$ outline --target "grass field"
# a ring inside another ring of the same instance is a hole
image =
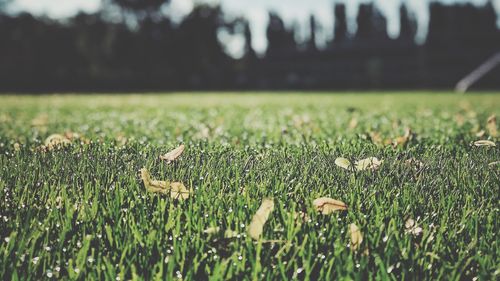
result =
[[[234,94],[148,95],[0,96],[0,280],[78,279],[115,280],[158,279],[211,280],[329,280],[334,279],[381,280],[422,279],[437,280],[495,280],[500,278],[499,238],[500,166],[499,140],[486,120],[492,115],[500,116],[500,94],[403,93],[399,94]],[[147,192],[138,172],[143,167],[150,171],[153,179],[179,181],[193,192],[187,200]],[[248,234],[248,226],[264,198],[273,198],[274,209],[264,226],[261,238],[254,241]],[[339,156],[353,160],[375,157],[384,161],[378,169],[359,171],[345,170],[334,163]],[[348,209],[327,215],[318,213],[312,201],[320,197],[328,197],[346,202]],[[50,149],[42,147],[46,138],[54,133],[66,135],[72,143]],[[186,148],[181,157],[169,165],[158,157],[183,143]],[[358,225],[364,240],[353,250],[350,224]],[[496,141],[496,147],[472,145],[479,139]],[[389,144],[405,134],[407,128],[411,129],[411,135],[397,146]]]

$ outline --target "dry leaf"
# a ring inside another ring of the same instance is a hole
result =
[[[178,182],[174,182],[170,184],[170,194],[171,198],[178,199],[188,199],[191,193],[191,191],[186,188],[183,183]]]
[[[41,114],[36,117],[31,121],[31,125],[34,127],[41,127],[45,126],[49,123],[48,120],[49,118],[47,114]]]
[[[406,228],[405,232],[413,235],[417,236],[422,233],[423,229],[417,225],[415,221],[411,218],[409,218],[405,223],[405,228]]]
[[[356,117],[353,117],[350,121],[348,127],[348,128],[352,130],[353,129],[355,129],[358,125],[358,121]]]
[[[140,169],[141,174],[141,178],[146,188],[149,192],[167,194],[170,190],[169,185],[170,187],[170,182],[164,181],[162,181],[152,180],[150,174],[148,170],[144,168]]]
[[[324,215],[327,215],[332,213],[336,211],[347,210],[347,206],[344,202],[337,200],[325,197],[324,197],[313,200],[313,204],[316,210]]]
[[[414,169],[418,170],[423,168],[424,167],[424,163],[421,161],[414,158],[410,158],[405,161],[405,165],[409,167],[414,167]]]
[[[350,246],[352,251],[356,251],[360,248],[360,244],[361,244],[363,240],[363,236],[360,230],[356,224],[350,224],[349,228],[350,234],[351,243]]]
[[[175,160],[183,153],[185,147],[183,144],[181,145],[175,149],[161,156],[160,155],[160,159],[165,160],[167,163],[168,164],[174,161]]]
[[[495,137],[497,136],[497,130],[496,117],[495,115],[491,115],[487,120],[487,125],[486,127],[490,136]]]
[[[404,146],[409,140],[411,136],[411,130],[410,128],[406,128],[405,130],[405,134],[402,136],[396,138],[393,142],[393,146],[394,148],[398,146]]]
[[[475,142],[474,141],[474,145],[478,147],[484,146],[495,147],[496,145],[493,141],[487,140],[480,140]]]
[[[481,138],[487,133],[483,130],[481,130],[475,134],[477,136],[475,137]]]
[[[248,233],[251,238],[257,241],[262,234],[264,225],[268,219],[274,207],[274,203],[273,199],[266,198],[262,201],[261,205],[253,217],[251,222],[248,228]]]
[[[224,233],[224,238],[233,238],[238,237],[239,233],[230,229],[227,229]]]
[[[182,183],[178,182],[160,181],[156,180],[152,180],[148,170],[144,168],[140,170],[141,174],[141,178],[147,190],[148,191],[153,193],[170,194],[171,197],[175,199],[188,199],[192,192],[185,187]]]
[[[210,227],[206,229],[203,232],[206,234],[213,235],[211,234],[216,234],[220,232],[220,227]]]
[[[500,161],[494,161],[496,162],[492,162],[488,164],[488,166],[492,166],[499,165],[500,163]]]
[[[355,162],[355,167],[357,171],[361,171],[369,169],[371,170],[375,170],[378,169],[383,162],[383,160],[379,160],[378,158],[374,157],[371,157],[361,160]]]
[[[352,165],[351,163],[348,159],[340,157],[335,159],[335,164],[343,169],[352,170]]]
[[[381,136],[382,135],[378,132],[370,132],[369,135],[372,142],[373,143],[379,146],[381,146],[385,144],[385,142]]]
[[[46,148],[50,150],[61,147],[67,145],[71,143],[71,141],[65,137],[59,134],[52,134],[45,140],[44,144]]]

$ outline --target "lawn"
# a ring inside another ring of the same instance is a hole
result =
[[[500,116],[500,93],[471,93],[421,93],[272,94],[214,94],[0,96],[0,280],[80,279],[113,280],[168,279],[201,280],[286,280],[294,278],[304,280],[340,280],[463,279],[494,280],[500,278],[499,238],[500,150],[492,115]],[[148,169],[153,179],[180,182],[190,191],[187,199],[148,191],[141,178],[140,168]],[[263,232],[254,239],[249,234],[250,224],[263,200],[275,205],[267,220],[257,216],[257,221],[264,222]],[[384,161],[380,165],[358,170],[337,166],[339,156],[352,162],[372,156]],[[328,214],[320,213],[313,201],[321,196],[343,201],[348,207]],[[186,145],[183,154],[169,164],[158,157],[181,145]],[[46,138],[54,134],[64,135],[67,144],[44,146]],[[491,140],[496,146],[475,146],[476,140]]]

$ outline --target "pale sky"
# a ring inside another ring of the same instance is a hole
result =
[[[180,20],[184,15],[189,13],[195,3],[202,2],[221,3],[224,10],[230,16],[237,16],[242,15],[249,19],[253,37],[253,48],[261,54],[267,48],[266,31],[269,10],[277,12],[289,26],[295,24],[299,27],[298,40],[307,38],[309,16],[313,13],[322,28],[318,31],[317,42],[319,46],[323,45],[333,34],[334,21],[333,16],[333,6],[335,2],[346,3],[348,16],[350,17],[349,28],[352,33],[356,30],[355,18],[358,4],[368,2],[368,0],[171,0],[170,7],[165,9],[167,13],[174,17],[174,20]],[[92,12],[99,11],[101,0],[14,0],[12,10],[25,10],[38,15],[42,14],[57,18],[72,16],[79,11]],[[422,40],[425,38],[429,16],[427,6],[428,0],[374,0],[377,6],[387,18],[389,35],[395,37],[399,32],[399,7],[402,2],[407,4],[411,12],[415,14],[419,25],[418,37]],[[220,39],[226,42],[227,51],[237,57],[242,50],[243,38],[231,36],[227,34],[220,34]],[[468,2],[480,5],[484,5],[488,0],[440,0],[445,3],[464,3]],[[498,13],[500,14],[500,0],[492,0]]]

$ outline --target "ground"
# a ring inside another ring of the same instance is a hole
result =
[[[500,116],[500,94],[419,93],[341,93],[209,94],[0,96],[0,279],[38,280],[47,278],[117,280],[143,279],[228,280],[287,280],[293,278],[308,280],[355,279],[441,279],[448,280],[467,279],[494,280],[500,277],[499,246],[500,148],[492,126],[491,115]],[[192,192],[186,200],[147,191],[139,174],[141,168],[149,169],[152,179],[182,182]],[[249,224],[264,198],[271,198],[275,206],[256,241],[248,235]],[[334,163],[339,156],[353,161],[374,156],[383,161],[380,167],[357,171],[340,167]],[[319,213],[312,201],[322,196],[344,201],[348,209],[326,214]],[[170,164],[158,158],[181,144],[185,145],[185,152]],[[67,144],[43,145],[51,134],[61,134]],[[363,239],[354,248],[351,225],[356,225]],[[490,140],[498,146],[475,146],[476,140]]]

